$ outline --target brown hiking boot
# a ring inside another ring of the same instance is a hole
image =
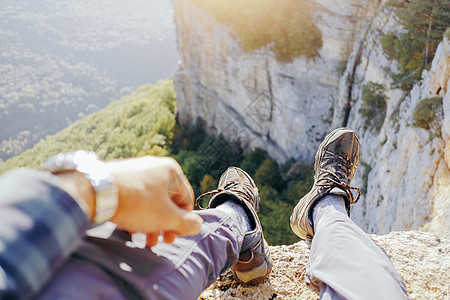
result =
[[[329,133],[320,145],[316,154],[314,167],[315,171],[314,184],[310,192],[300,199],[293,212],[290,218],[290,223],[292,231],[302,239],[312,240],[314,233],[314,229],[312,215],[314,205],[324,196],[328,194],[340,195],[344,197],[347,212],[350,217],[350,205],[354,204],[358,201],[361,194],[360,190],[354,187],[350,187],[350,183],[356,171],[360,155],[360,146],[358,137],[353,131],[347,128],[338,128]],[[351,190],[357,190],[359,194],[355,201]]]
[[[231,267],[231,269],[236,280],[246,283],[252,283],[261,280],[268,276],[272,269],[272,262],[268,245],[264,238],[260,221],[257,215],[260,199],[257,187],[252,179],[246,172],[239,168],[235,167],[229,167],[222,175],[219,181],[218,188],[215,190],[204,194],[197,198],[197,202],[202,198],[208,195],[214,195],[209,202],[208,208],[214,208],[226,201],[231,199],[242,206],[247,214],[251,224],[252,230],[248,231],[244,238],[239,258],[237,263]]]

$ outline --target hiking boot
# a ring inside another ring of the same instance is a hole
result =
[[[230,268],[236,280],[246,283],[252,283],[263,279],[268,276],[272,269],[272,262],[268,245],[264,238],[260,221],[257,215],[260,199],[257,187],[252,179],[246,172],[239,168],[235,167],[229,167],[222,175],[219,181],[218,188],[215,190],[204,194],[197,198],[197,203],[202,198],[208,195],[213,195],[209,203],[208,208],[215,208],[226,201],[231,200],[241,205],[244,209],[250,221],[252,230],[248,231],[244,238],[239,257],[238,262]]]
[[[311,241],[314,235],[314,228],[312,215],[314,205],[323,197],[328,194],[340,195],[344,197],[347,213],[350,217],[350,206],[358,201],[361,194],[361,192],[358,188],[350,187],[350,183],[356,171],[360,155],[360,146],[358,137],[353,131],[347,128],[338,128],[329,133],[320,145],[315,156],[315,163],[314,168],[315,172],[314,179],[314,184],[310,192],[305,195],[298,203],[294,209],[290,219],[290,225],[293,232],[301,238]],[[359,193],[357,199],[355,200],[351,190],[355,190]]]

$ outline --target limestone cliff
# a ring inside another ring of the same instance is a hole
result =
[[[361,140],[361,163],[353,184],[363,188],[365,192],[360,202],[352,211],[352,218],[367,231],[381,234],[396,230],[424,229],[450,237],[450,216],[449,177],[450,146],[446,148],[450,135],[449,57],[450,47],[447,38],[441,43],[430,72],[424,72],[422,82],[409,93],[391,87],[389,71],[396,69],[396,63],[386,57],[379,43],[380,36],[392,30],[399,30],[392,11],[384,6],[386,0],[342,1],[314,0],[313,18],[322,35],[323,45],[315,59],[297,58],[288,63],[278,63],[270,45],[251,52],[244,52],[230,25],[218,24],[214,17],[192,4],[190,0],[172,0],[177,31],[177,42],[182,61],[174,77],[180,118],[187,121],[204,120],[210,133],[221,134],[230,141],[239,141],[245,150],[260,146],[281,163],[290,158],[305,161],[312,160],[318,145],[324,136],[335,127],[348,126],[357,132]],[[442,138],[430,136],[430,132],[411,125],[414,109],[421,100],[437,95],[444,97],[444,116]],[[380,131],[366,128],[361,112],[363,87],[370,82],[380,84],[385,89],[387,109]]]
[[[361,176],[366,172],[367,180],[366,193],[363,202],[354,207],[352,218],[361,225],[366,225],[369,232],[386,233],[395,230],[415,229],[419,228],[435,232],[447,237],[450,235],[450,187],[448,146],[450,128],[448,123],[450,95],[447,91],[450,83],[449,79],[450,45],[446,37],[439,47],[429,72],[424,72],[422,82],[414,87],[410,93],[404,94],[397,90],[387,89],[388,96],[386,117],[380,132],[362,131],[362,121],[358,113],[359,102],[351,110],[348,126],[357,130],[360,135],[362,148],[360,172],[355,181],[356,186],[365,186]],[[424,129],[412,126],[414,110],[422,99],[430,98],[436,96],[444,96],[444,119],[442,129],[442,138],[433,138],[432,133]],[[374,62],[381,61],[383,53],[379,46],[369,51],[364,49],[360,63],[356,70],[355,79],[364,82],[373,81],[382,83],[388,87],[390,83],[387,74],[383,73],[383,65],[377,66]],[[355,84],[353,90],[353,96],[356,100],[361,93],[361,85]]]
[[[177,93],[179,112],[182,119],[195,121],[199,117],[206,122],[211,133],[222,134],[230,139],[245,142],[247,146],[264,148],[281,163],[291,157],[302,160],[309,160],[314,154],[317,144],[332,124],[336,99],[339,92],[339,66],[345,65],[349,50],[354,44],[356,33],[352,28],[366,21],[367,16],[360,17],[359,11],[365,1],[350,1],[346,4],[330,1],[318,1],[316,18],[325,21],[315,23],[322,32],[323,47],[320,51],[320,58],[309,60],[300,57],[291,63],[278,63],[269,46],[249,53],[242,51],[238,40],[228,25],[217,24],[214,18],[188,1],[173,1],[178,46],[181,57],[181,65],[174,78]]]

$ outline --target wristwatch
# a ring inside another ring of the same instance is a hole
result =
[[[118,205],[118,191],[116,186],[114,185],[113,178],[103,163],[94,152],[84,151],[77,151],[75,152],[62,153],[50,158],[44,162],[41,168],[55,174],[73,170],[76,170],[86,177],[91,184],[95,192],[95,214],[93,219],[94,223],[102,223],[109,220],[115,215]]]

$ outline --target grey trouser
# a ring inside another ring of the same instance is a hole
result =
[[[225,212],[215,209],[208,209],[197,212],[205,220],[200,234],[196,236],[183,238],[177,238],[173,244],[160,243],[150,250],[146,248],[142,249],[134,248],[130,240],[130,235],[122,231],[117,230],[107,239],[88,237],[75,253],[44,288],[38,299],[46,300],[59,299],[178,299],[196,299],[205,288],[215,281],[220,274],[237,262],[243,238],[246,232],[247,225],[231,219]]]
[[[37,299],[194,299],[224,271],[236,262],[245,233],[246,224],[238,224],[222,211],[215,209],[209,209],[198,212],[205,222],[199,236],[176,239],[173,244],[159,244],[150,250],[134,248],[127,233],[116,230],[108,239],[94,238],[87,238],[78,250],[56,274]],[[316,233],[311,246],[311,254],[307,269],[307,274],[312,284],[320,288],[322,299],[399,299],[407,297],[405,286],[395,269],[387,257],[363,231],[348,219],[337,214],[329,219]]]
[[[320,289],[320,299],[408,299],[408,294],[405,286],[400,276],[386,255],[367,234],[345,215],[335,211],[335,213],[325,216],[326,220],[321,220],[320,226],[316,231],[311,246],[311,252],[306,271],[307,278],[311,284]]]

